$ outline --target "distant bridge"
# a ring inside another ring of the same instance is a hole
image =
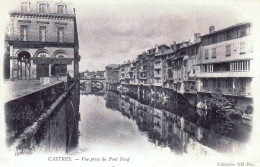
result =
[[[105,91],[106,81],[105,79],[98,79],[94,78],[90,79],[82,78],[80,80],[80,84],[81,92],[84,93],[92,93]]]

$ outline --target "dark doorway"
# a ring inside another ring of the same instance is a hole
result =
[[[31,62],[30,63],[31,58],[30,53],[26,51],[23,51],[18,54],[18,76],[17,74],[18,79],[30,79],[30,75],[31,71],[30,72]]]
[[[61,64],[53,64],[51,67],[51,75],[54,76],[66,76],[67,72],[67,65]]]
[[[40,77],[49,77],[49,64],[37,64],[37,69],[36,73],[37,79],[40,79]]]

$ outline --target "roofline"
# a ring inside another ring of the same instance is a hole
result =
[[[210,33],[200,36],[200,38],[208,36],[219,33],[220,32],[227,31],[227,30],[242,26],[247,25],[247,24],[251,26],[252,23],[250,22],[243,22],[245,23],[240,23],[224,28],[219,30],[212,33]]]

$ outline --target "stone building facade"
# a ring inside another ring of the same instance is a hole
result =
[[[170,46],[164,45],[157,45],[137,56],[136,65],[133,69],[136,69],[136,76],[137,82],[126,82],[131,85],[135,84],[139,85],[148,86],[148,88],[166,88],[171,89],[189,100],[194,105],[201,103],[206,104],[209,100],[211,95],[216,93],[229,99],[234,104],[236,104],[236,109],[240,111],[245,111],[248,107],[252,106],[253,99],[251,93],[251,84],[253,77],[253,75],[249,69],[253,62],[253,45],[251,39],[251,23],[241,23],[216,31],[214,27],[210,27],[210,33],[201,36],[200,33],[194,33],[194,42],[188,41],[178,43],[174,42]],[[126,71],[124,63],[121,72]],[[132,67],[132,63],[129,67]],[[122,74],[118,76],[122,77]]]
[[[253,47],[251,37],[251,23],[241,23],[216,31],[213,25],[209,29],[209,34],[201,36],[201,47],[200,54],[197,58],[197,65],[200,71],[197,75],[198,87],[198,91],[201,95],[203,101],[204,95],[210,93],[216,93],[216,92],[235,98],[239,101],[241,107],[244,103],[244,105],[248,105],[248,103],[252,102],[251,88],[251,84],[253,76],[250,67],[252,65],[253,57]]]
[[[120,65],[112,64],[107,66],[106,65],[106,69],[104,73],[105,73],[105,77],[107,84],[116,84],[120,83],[121,67]]]
[[[21,80],[26,79],[39,79],[40,77],[65,76],[68,72],[71,77],[78,77],[78,63],[80,59],[79,52],[78,53],[79,46],[75,10],[72,5],[72,4],[64,2],[34,1],[20,1],[19,5],[10,12],[10,22],[6,39],[10,48],[10,79],[17,79]]]

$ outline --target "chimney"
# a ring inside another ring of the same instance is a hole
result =
[[[200,38],[201,34],[199,33],[194,33],[194,43],[200,42]]]
[[[214,33],[215,31],[215,26],[210,26],[209,29],[209,33]]]
[[[173,46],[172,48],[174,52],[176,49],[176,41],[173,41],[172,47]]]
[[[158,53],[159,51],[158,44],[155,44],[155,53]]]

